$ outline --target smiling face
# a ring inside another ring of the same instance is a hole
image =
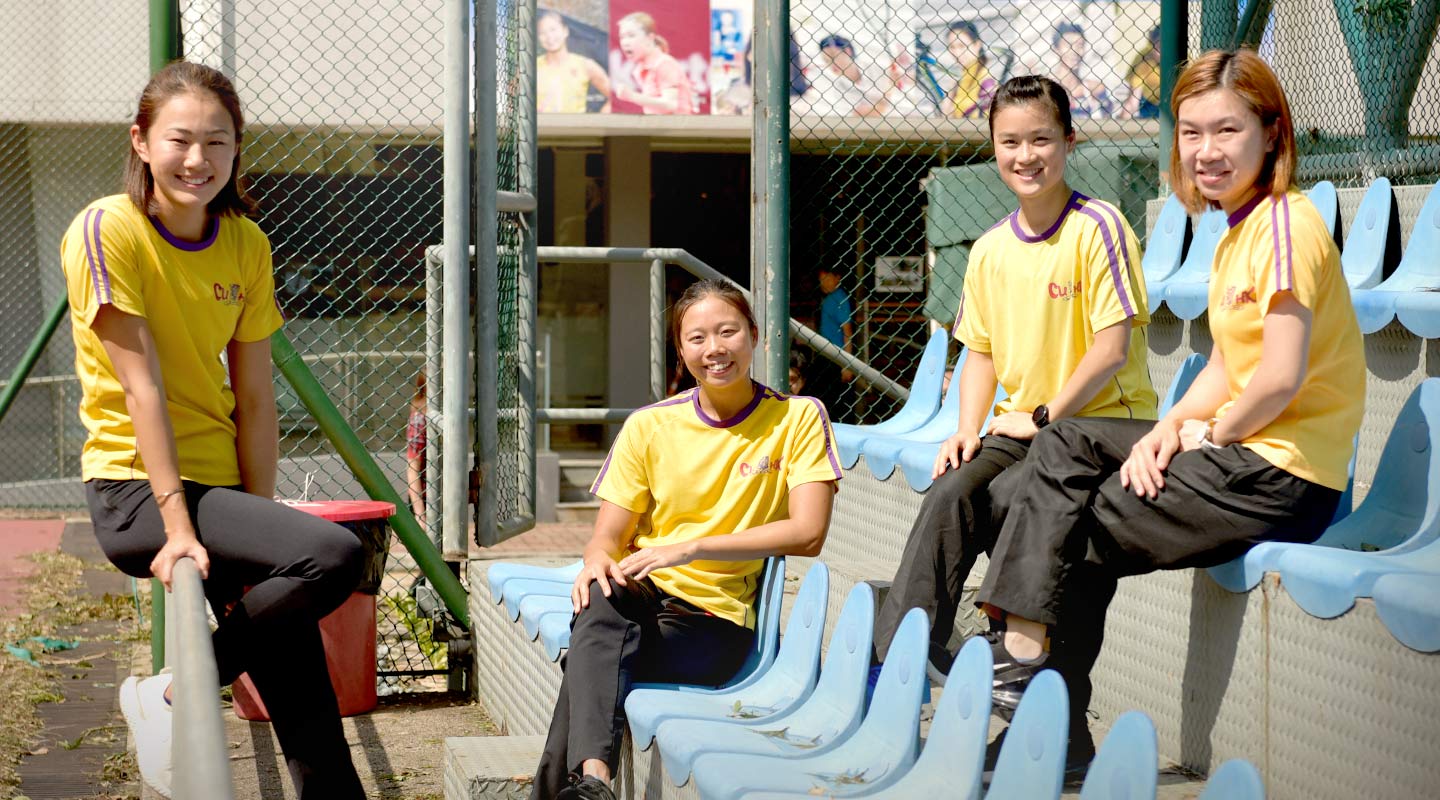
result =
[[[685,312],[680,323],[680,340],[681,358],[701,389],[712,390],[749,385],[749,371],[753,357],[755,333],[739,309],[719,296],[709,295],[690,306]]]
[[[236,131],[230,114],[215,96],[204,91],[179,94],[164,103],[155,114],[148,132],[142,134],[138,126],[131,127],[132,145],[138,155],[148,166],[154,181],[154,201],[162,222],[174,231],[196,222],[203,223],[207,206],[230,181],[237,152]]]
[[[957,64],[963,67],[967,67],[976,61],[980,55],[980,46],[978,41],[970,37],[964,30],[952,30],[949,34],[948,51]]]
[[[1179,107],[1176,126],[1177,146],[1181,167],[1206,200],[1217,204],[1229,214],[1240,208],[1250,197],[1264,168],[1267,156],[1274,148],[1274,135],[1238,94],[1228,89],[1219,88],[1185,99]]]
[[[538,41],[544,51],[548,53],[554,53],[565,49],[568,38],[568,31],[565,25],[558,15],[548,13],[537,22],[537,35]]]
[[[1087,44],[1083,34],[1073,32],[1064,34],[1055,44],[1054,50],[1063,65],[1072,70],[1078,70],[1083,62],[1087,49]]]
[[[1032,101],[1006,106],[993,116],[993,139],[997,164],[1002,180],[1023,203],[1041,198],[1052,192],[1065,191],[1064,174],[1066,158],[1074,146],[1073,136],[1067,139],[1053,109],[1046,102]]]
[[[632,20],[621,21],[619,28],[620,47],[626,58],[632,60],[642,59],[650,55],[656,48],[655,40],[653,34],[647,32],[641,24]]]

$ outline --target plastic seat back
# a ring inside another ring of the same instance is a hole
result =
[[[1440,184],[1436,184],[1429,192],[1412,228],[1400,262],[1392,276],[1375,287],[1379,291],[1405,292],[1440,288]]]
[[[1169,278],[1168,282],[1201,282],[1208,283],[1216,249],[1220,240],[1228,230],[1227,218],[1223,210],[1210,210],[1203,213],[1196,222],[1192,238],[1180,268]]]
[[[1190,386],[1207,364],[1207,358],[1203,355],[1196,352],[1186,357],[1172,379],[1171,383],[1159,409],[1159,414],[1163,417],[1188,390]]]
[[[760,676],[770,667],[776,656],[778,649],[786,565],[785,556],[770,556],[765,561],[762,578],[756,601],[756,632],[751,652],[734,677],[720,688],[732,688],[744,685]]]
[[[1321,180],[1305,191],[1307,197],[1315,207],[1338,247],[1342,244],[1341,229],[1341,221],[1338,196],[1334,184],[1327,180]]]
[[[801,685],[812,686],[819,671],[821,645],[827,616],[830,575],[827,565],[823,561],[815,560],[803,578],[784,628],[784,634],[779,643],[779,648],[770,669],[786,672],[797,677]]]
[[[1393,189],[1388,179],[1379,176],[1371,184],[1360,203],[1345,239],[1341,255],[1342,270],[1351,289],[1369,289],[1375,287],[1384,279],[1386,269],[1397,263],[1400,255],[1399,219]]]
[[[1232,759],[1221,765],[1211,776],[1198,800],[1264,800],[1265,796],[1264,784],[1258,769],[1251,763],[1243,759]]]
[[[503,585],[512,578],[525,578],[555,581],[572,584],[583,566],[583,559],[561,567],[546,567],[530,564],[507,562],[498,562],[491,565],[485,573],[492,601],[497,604],[503,602]]]
[[[1062,786],[1068,734],[1069,709],[1068,693],[1063,679],[1054,670],[1044,670],[1034,677],[1022,697],[1013,720],[1006,734],[996,765],[993,779],[986,795],[987,800],[1047,800],[1059,797]]]
[[[942,404],[943,385],[949,336],[948,331],[942,329],[934,332],[923,353],[910,389],[910,394],[900,411],[890,418],[874,425],[855,425],[831,422],[842,467],[847,469],[856,465],[865,441],[874,436],[906,434],[924,425],[934,417]],[[965,354],[963,348],[953,369],[956,375],[963,364]]]
[[[1186,247],[1191,235],[1190,220],[1177,195],[1171,194],[1163,205],[1148,239],[1142,259],[1142,273],[1148,286],[1163,282],[1180,268]]]
[[[1120,716],[1107,734],[1094,760],[1088,770],[1080,795],[1080,800],[1137,800],[1155,797],[1157,790],[1157,741],[1154,725],[1145,713],[1132,710]]]

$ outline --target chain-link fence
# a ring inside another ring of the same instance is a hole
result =
[[[1159,0],[840,0],[792,0],[792,302],[796,316],[813,320],[820,332],[898,382],[906,383],[932,326],[952,324],[971,244],[1017,205],[992,164],[985,107],[1000,83],[1018,74],[1047,74],[1067,88],[1080,145],[1068,160],[1067,178],[1073,188],[1116,204],[1144,242],[1147,203],[1161,196],[1160,99]],[[1433,182],[1440,167],[1440,64],[1435,46],[1435,3],[1399,1],[1289,3],[1257,1],[1248,39],[1277,70],[1290,96],[1300,137],[1302,186],[1329,179],[1341,188],[1363,186],[1379,174],[1399,183]],[[872,422],[890,415],[895,401],[797,345],[808,372],[805,391],[823,396],[837,421]],[[1231,44],[1247,21],[1245,0],[1188,3],[1189,53]]]

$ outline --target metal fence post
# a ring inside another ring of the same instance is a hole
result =
[[[650,272],[650,364],[651,402],[657,402],[665,397],[666,383],[664,371],[665,355],[665,327],[664,323],[666,299],[665,286],[665,261],[658,259],[651,261]],[[550,405],[546,397],[546,406]]]
[[[65,317],[68,311],[68,298],[62,296],[56,304],[23,355],[0,396],[0,421],[4,418],[53,335],[59,324]]]
[[[498,455],[498,392],[499,388],[498,315],[498,227],[496,203],[498,150],[497,133],[496,53],[498,3],[494,0],[478,0],[476,7],[474,110],[475,120],[475,267],[477,274],[475,321],[476,399],[476,436],[478,440],[480,489],[476,515],[476,537],[479,545],[488,546],[498,542],[498,491],[493,479]]]
[[[788,369],[789,335],[789,234],[790,216],[789,193],[790,165],[789,44],[790,0],[758,0],[755,13],[756,60],[752,141],[752,253],[751,288],[761,332],[761,357],[755,365],[759,380],[767,385],[784,387]]]
[[[534,518],[537,477],[535,445],[536,369],[536,343],[538,312],[537,209],[521,212],[519,267],[517,277],[517,344],[520,348],[518,383],[520,402],[518,423],[519,447],[522,455],[521,492],[515,511],[523,517],[528,506],[530,521]],[[517,103],[520,110],[517,141],[517,189],[520,194],[535,198],[538,151],[537,82],[537,25],[536,0],[517,0],[516,34],[519,38],[516,66],[517,93],[512,102]]]
[[[469,116],[470,25],[468,0],[448,0],[446,7],[443,236],[444,242],[443,277],[442,431],[441,442],[442,474],[442,537],[444,558],[449,561],[464,560],[469,550],[466,543],[468,483],[469,425],[468,417],[470,349],[469,312],[469,215],[470,211]]]
[[[1158,165],[1161,175],[1168,176],[1175,121],[1171,109],[1170,100],[1180,67],[1187,57],[1188,31],[1188,9],[1186,0],[1162,0],[1160,53],[1161,65],[1161,85],[1159,103]]]
[[[178,0],[149,0],[149,34],[150,68],[152,73],[157,72],[171,62],[182,57],[183,52],[181,34]]]
[[[172,581],[175,612],[171,627],[176,635],[174,682],[174,731],[172,756],[174,765],[174,796],[178,798],[204,798],[216,800],[230,800],[234,794],[224,727],[217,696],[219,691],[218,672],[206,611],[206,601],[197,565],[188,557],[175,562]]]

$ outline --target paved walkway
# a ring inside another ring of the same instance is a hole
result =
[[[36,566],[27,556],[39,552],[54,552],[59,549],[64,525],[64,520],[0,520],[0,618],[18,609],[20,601],[20,592],[24,579],[35,573]]]

